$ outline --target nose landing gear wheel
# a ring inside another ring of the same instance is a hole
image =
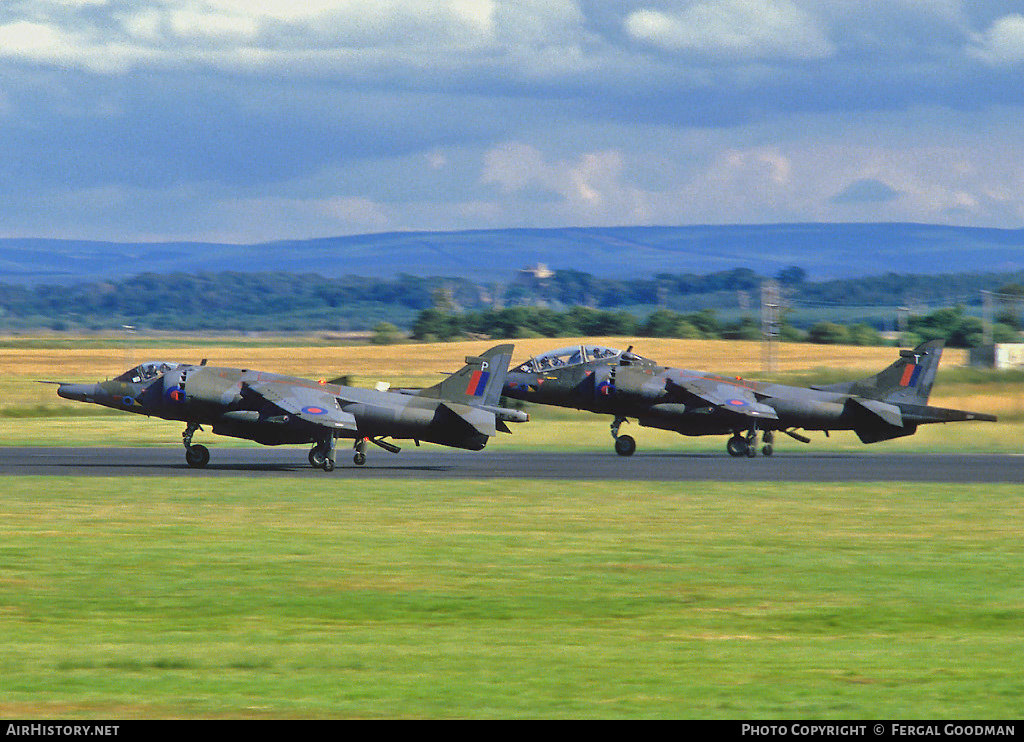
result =
[[[615,450],[618,455],[623,456],[632,456],[636,449],[636,442],[630,435],[623,435],[615,438]]]
[[[191,468],[203,468],[208,464],[210,457],[209,449],[202,445],[197,444],[186,447],[186,461]]]

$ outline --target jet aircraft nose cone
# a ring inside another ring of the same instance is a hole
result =
[[[87,402],[92,401],[95,384],[61,384],[58,388],[57,392],[60,397],[73,400]]]

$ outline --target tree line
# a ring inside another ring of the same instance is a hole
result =
[[[538,337],[593,336],[620,336],[757,340],[763,335],[761,322],[751,315],[730,321],[722,320],[713,308],[691,313],[681,313],[666,309],[655,310],[643,318],[624,310],[602,310],[579,306],[563,311],[542,307],[519,307],[459,313],[437,307],[428,308],[418,314],[410,333],[411,339],[425,341],[443,341],[477,335],[501,339]],[[778,335],[782,340],[830,343],[840,342],[866,345],[883,344],[881,333],[867,325],[835,326],[842,334],[816,326],[805,332],[784,321],[778,328]],[[378,327],[379,332],[389,328]]]
[[[698,275],[661,273],[649,279],[608,279],[573,270],[557,270],[543,277],[484,284],[461,278],[400,275],[391,278],[341,277],[271,272],[143,273],[123,280],[28,286],[0,283],[0,329],[102,330],[131,325],[143,330],[234,331],[276,331],[365,330],[387,323],[396,329],[380,337],[391,341],[403,336],[447,338],[476,334],[503,337],[571,335],[635,335],[661,337],[760,338],[760,320],[754,317],[764,276],[743,268]],[[981,325],[963,306],[980,303],[980,291],[996,289],[1002,294],[1024,298],[1024,273],[923,276],[895,274],[837,281],[813,282],[800,267],[791,266],[774,275],[790,311],[777,330],[783,339],[828,343],[875,343],[899,304],[942,300],[960,309],[915,312],[906,329],[912,336],[926,338],[940,332],[953,345],[966,346],[980,343]],[[847,308],[877,305],[875,319],[844,324],[814,321],[809,307]],[[1015,337],[1021,325],[1016,303],[998,304],[994,336],[999,342]]]
[[[423,310],[418,315],[410,333],[412,339],[424,341],[443,341],[476,335],[505,339],[533,337],[618,336],[760,340],[764,335],[764,327],[751,315],[732,321],[721,321],[713,308],[686,314],[660,308],[642,319],[626,311],[600,310],[578,306],[562,312],[542,307],[517,307],[479,312],[457,313],[442,305]],[[981,320],[966,313],[963,307],[940,309],[924,315],[909,317],[904,342],[911,345],[941,337],[950,347],[975,347],[981,344],[984,332]],[[820,321],[805,331],[795,327],[784,318],[773,332],[782,341],[824,344],[880,345],[888,343],[876,328],[862,323],[843,324]],[[1019,325],[997,322],[992,333],[996,342],[1014,342],[1020,339]],[[399,339],[397,328],[378,326],[377,342],[393,342]]]

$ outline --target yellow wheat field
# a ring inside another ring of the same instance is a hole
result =
[[[476,354],[501,341],[480,340],[444,343],[318,347],[313,339],[308,347],[197,347],[194,351],[182,346],[136,350],[129,359],[123,347],[67,349],[0,349],[0,373],[14,376],[63,380],[93,379],[116,375],[133,363],[145,360],[166,360],[197,363],[205,357],[210,365],[257,368],[274,372],[318,377],[346,374],[378,378],[423,376],[457,369],[467,354]],[[515,340],[514,365],[535,354],[561,346],[584,343],[623,348],[633,345],[636,352],[670,366],[734,374],[746,374],[762,371],[762,348],[759,342],[711,340],[601,337],[597,338],[527,339]],[[781,373],[824,367],[868,371],[879,370],[895,358],[895,349],[882,347],[826,346],[779,343],[776,370]],[[944,365],[959,365],[965,362],[964,350],[947,349],[943,361]]]

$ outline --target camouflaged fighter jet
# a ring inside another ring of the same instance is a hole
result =
[[[383,438],[410,439],[476,451],[483,449],[495,431],[510,432],[505,422],[527,422],[526,413],[497,406],[514,345],[498,345],[480,356],[466,357],[466,366],[434,386],[423,390],[389,391],[388,384],[379,383],[377,389],[352,388],[338,383],[297,378],[252,370],[161,362],[145,362],[109,381],[92,384],[59,383],[58,394],[65,398],[92,403],[145,415],[186,422],[183,440],[188,466],[202,468],[210,461],[207,447],[192,443],[193,435],[204,424],[212,426],[212,433],[251,440],[266,445],[314,443],[308,457],[311,466],[329,471],[334,469],[337,438],[354,438],[354,464],[363,465],[368,441],[396,454],[401,449]]]
[[[632,352],[591,345],[580,345],[557,349],[532,358],[508,372],[503,393],[505,397],[613,415],[611,430],[618,455],[632,456],[637,446],[632,436],[619,434],[620,425],[633,417],[642,426],[664,429],[691,436],[730,434],[726,450],[733,456],[757,456],[759,433],[762,437],[761,454],[772,455],[776,430],[806,444],[810,440],[796,431],[853,430],[865,444],[912,435],[921,424],[974,420],[996,421],[992,415],[926,406],[943,349],[942,341],[929,341],[912,350],[900,350],[898,359],[882,372],[864,380],[803,388],[665,367]]]

